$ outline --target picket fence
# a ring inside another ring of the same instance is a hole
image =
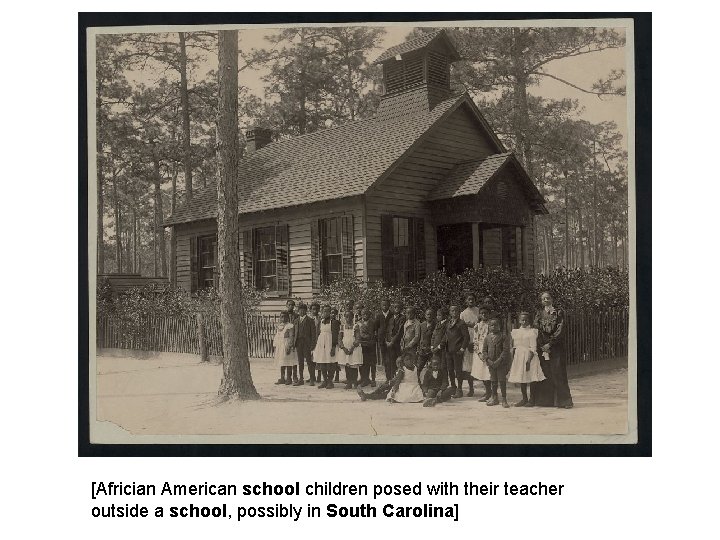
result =
[[[97,347],[200,354],[200,342],[198,318],[189,316],[179,317],[149,316],[131,322],[108,317],[99,317],[97,323]],[[606,359],[626,357],[628,353],[628,312],[627,307],[603,310],[566,310],[564,338],[569,364],[589,363]],[[266,315],[254,314],[247,317],[247,335],[249,355],[255,358],[271,358],[273,354],[273,336],[279,319],[278,315]],[[210,355],[222,356],[222,342],[220,321],[216,315],[203,315],[205,345]]]
[[[194,316],[171,317],[167,316],[146,316],[134,321],[130,321],[109,317],[99,317],[97,321],[97,348],[114,348],[164,352],[172,352],[200,354],[200,341],[198,319]],[[246,325],[249,356],[257,358],[269,358],[273,356],[273,343],[274,330],[280,318],[275,315],[252,315],[247,317]],[[222,356],[222,342],[220,321],[218,316],[205,314],[203,320],[205,342],[209,355]]]

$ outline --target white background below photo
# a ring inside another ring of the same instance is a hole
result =
[[[653,202],[656,217],[653,285],[658,292],[654,334],[653,458],[294,458],[77,458],[77,255],[76,140],[76,88],[77,14],[67,3],[5,8],[2,36],[6,81],[3,87],[5,160],[2,222],[6,230],[22,234],[24,240],[13,242],[13,261],[23,264],[22,281],[18,266],[5,264],[3,393],[3,533],[10,538],[66,537],[115,539],[140,538],[206,538],[227,535],[252,539],[340,537],[355,540],[379,535],[385,538],[469,536],[556,538],[563,535],[587,538],[701,538],[714,535],[717,496],[717,399],[713,381],[701,370],[716,357],[698,327],[715,325],[718,300],[715,291],[718,258],[713,249],[719,187],[707,162],[717,153],[717,119],[715,66],[717,8],[695,1],[654,12],[654,108],[663,133],[654,142],[656,157]],[[97,480],[155,483],[239,483],[323,481],[406,483],[450,480],[564,483],[561,498],[456,498],[462,512],[460,523],[441,520],[318,520],[313,524],[268,520],[239,523],[212,520],[101,520],[90,518],[90,485]],[[168,10],[199,7],[192,2],[128,2],[103,4],[104,8]],[[652,10],[657,2],[607,1],[602,8]],[[242,9],[236,2],[208,2],[201,7],[220,11]],[[544,1],[543,10],[577,9],[577,2]],[[443,3],[442,7],[460,11],[478,9],[478,3]],[[691,143],[693,159],[681,159],[680,140]],[[338,3],[305,3],[306,8],[333,10]],[[427,2],[413,2],[412,10],[431,10],[441,7]],[[387,3],[367,1],[361,9],[395,8]],[[538,9],[538,3],[518,1],[511,8]],[[80,10],[98,8],[87,1],[74,6]],[[263,6],[293,11],[293,4]]]

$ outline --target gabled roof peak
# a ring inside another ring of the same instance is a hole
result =
[[[445,30],[443,29],[437,31],[424,34],[400,44],[389,48],[372,63],[377,64],[381,64],[394,59],[398,56],[426,48],[439,46],[445,48],[448,59],[452,62],[460,59],[460,56],[452,41]]]

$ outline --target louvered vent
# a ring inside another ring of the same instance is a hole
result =
[[[446,56],[437,53],[433,51],[429,51],[427,56],[428,70],[428,82],[436,84],[445,87],[449,86],[449,64]]]
[[[398,92],[410,88],[420,85],[424,83],[423,64],[423,56],[416,56],[409,58],[403,58],[399,61],[390,61],[384,64],[384,81],[387,94]]]

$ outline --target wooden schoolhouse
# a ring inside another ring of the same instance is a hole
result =
[[[323,285],[346,276],[403,286],[440,269],[452,274],[471,267],[500,266],[528,274],[535,271],[534,216],[546,212],[543,198],[516,157],[503,146],[467,93],[453,94],[450,83],[450,66],[460,56],[444,30],[413,39],[385,51],[376,61],[383,69],[384,92],[375,117],[275,142],[269,130],[254,128],[246,132],[247,146],[240,167],[241,260],[245,285],[267,291],[260,310],[267,312],[279,311],[289,297],[310,299]],[[166,220],[165,225],[174,228],[175,256],[171,263],[177,284],[191,292],[217,284],[217,193],[215,185],[208,185]]]

